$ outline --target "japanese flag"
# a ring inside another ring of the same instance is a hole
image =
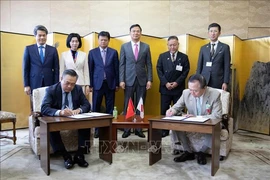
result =
[[[144,118],[144,111],[143,100],[141,97],[137,106],[137,110],[140,111],[140,117],[143,118]]]

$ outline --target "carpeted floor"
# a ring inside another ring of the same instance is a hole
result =
[[[152,166],[148,166],[148,154],[145,140],[133,135],[127,139],[130,140],[129,147],[122,152],[113,154],[113,163],[110,165],[98,158],[98,142],[95,138],[94,147],[91,148],[91,155],[86,155],[86,159],[90,164],[88,168],[81,168],[76,165],[73,169],[69,170],[65,169],[63,165],[63,161],[61,157],[51,156],[51,175],[47,176],[40,167],[40,162],[37,157],[33,154],[28,142],[28,129],[17,130],[17,145],[13,145],[12,141],[7,139],[0,139],[1,146],[0,151],[1,157],[0,180],[15,179],[37,179],[41,180],[46,179],[63,179],[67,180],[71,179],[108,180],[126,180],[133,179],[143,180],[145,179],[150,180],[154,179],[169,180],[186,180],[227,179],[247,179],[270,180],[270,136],[263,135],[242,131],[237,131],[234,135],[233,146],[228,158],[220,162],[220,167],[215,176],[211,178],[210,171],[210,157],[206,160],[209,162],[205,166],[198,165],[196,160],[182,163],[176,163],[172,160],[175,156],[171,155],[170,145],[170,138],[166,137],[163,141],[167,147],[163,148],[162,160]],[[11,131],[4,131],[3,133],[11,134]],[[123,140],[119,138],[119,141]],[[119,132],[119,137],[121,132]]]

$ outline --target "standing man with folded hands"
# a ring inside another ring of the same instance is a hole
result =
[[[106,109],[106,113],[111,114],[113,113],[115,102],[115,94],[119,89],[119,60],[117,51],[115,49],[108,47],[110,40],[110,33],[105,31],[101,31],[98,35],[98,39],[99,47],[93,49],[89,51],[88,60],[90,72],[90,92],[93,92],[93,97],[92,110],[95,112],[100,112],[102,103],[103,97],[105,98]],[[99,128],[95,128],[95,132],[94,137],[97,138],[99,137]]]
[[[211,87],[225,90],[226,92],[228,89],[228,85],[230,81],[230,64],[231,60],[230,51],[230,47],[226,44],[219,41],[218,38],[220,36],[221,32],[221,27],[218,23],[213,23],[209,25],[208,30],[208,34],[210,41],[211,42],[201,47],[198,60],[197,69],[197,74],[202,74],[205,78],[208,86]]]
[[[157,64],[156,69],[157,67],[157,72],[160,82],[159,90],[161,99],[161,105],[160,109],[161,115],[166,115],[166,110],[170,108],[171,103],[175,104],[182,94],[182,92],[185,88],[185,81],[190,69],[189,59],[187,55],[179,51],[178,52],[179,44],[177,36],[170,36],[167,43],[169,51],[160,54]],[[169,135],[169,130],[162,130],[162,137],[165,137]]]
[[[119,78],[120,86],[124,91],[124,115],[126,114],[129,100],[131,97],[134,101],[134,95],[136,91],[136,98],[135,107],[137,107],[140,98],[144,99],[143,100],[143,104],[145,104],[146,92],[151,88],[152,84],[153,77],[152,72],[152,65],[150,49],[149,45],[140,41],[142,30],[141,26],[139,24],[135,24],[130,27],[130,31],[131,41],[126,43],[121,46],[120,55],[119,74]],[[135,134],[142,138],[146,138],[142,131],[142,129],[136,129]],[[130,134],[130,129],[125,129],[123,135],[122,133],[122,138],[127,138]],[[137,114],[139,113],[137,110]]]
[[[86,113],[90,111],[90,105],[84,94],[81,86],[76,84],[78,77],[77,73],[73,69],[68,69],[64,71],[60,82],[51,86],[46,89],[46,93],[42,103],[41,110],[42,114],[46,116],[69,116],[82,113]],[[50,132],[50,140],[54,153],[62,155],[64,159],[64,164],[67,169],[72,168],[75,163],[82,167],[87,167],[88,163],[85,161],[84,154],[88,153],[90,146],[90,128],[85,129],[78,129],[78,150],[75,155],[73,160],[71,155],[67,152],[61,138],[60,131],[54,132]]]

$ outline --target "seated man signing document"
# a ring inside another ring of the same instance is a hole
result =
[[[212,88],[206,86],[206,81],[204,77],[200,74],[196,74],[189,77],[188,83],[188,89],[184,90],[182,95],[176,104],[166,112],[166,116],[172,116],[183,112],[183,111],[186,106],[188,113],[186,116],[190,117],[195,116],[202,116],[207,117],[211,119],[218,119],[222,117],[222,107],[220,99],[220,93],[216,90]],[[184,148],[184,152],[181,156],[174,158],[174,162],[183,162],[187,160],[195,160],[195,154],[191,149],[188,143],[186,132],[178,131],[172,131],[173,135],[178,138],[181,142]],[[211,147],[211,135],[205,134],[206,143],[198,153],[197,160],[198,164],[203,165],[207,163],[206,158],[205,152]]]
[[[86,113],[90,111],[90,104],[86,98],[83,92],[82,87],[76,84],[78,77],[77,73],[71,69],[67,69],[62,73],[61,81],[51,86],[46,89],[46,93],[42,103],[41,110],[42,114],[46,116],[69,116],[78,114],[82,113]],[[84,154],[87,153],[90,147],[90,129],[78,129],[78,150],[75,155],[73,161],[70,154],[66,150],[61,138],[60,131],[50,133],[50,142],[55,153],[62,155],[64,159],[65,168],[69,169],[72,168],[75,163],[82,167],[87,167],[88,163],[85,161]]]

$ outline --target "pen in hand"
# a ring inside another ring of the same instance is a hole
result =
[[[67,110],[69,110],[70,113],[71,111],[71,116],[75,115],[74,114],[72,110],[73,109],[68,108],[70,107],[66,105],[67,106],[65,106]]]
[[[169,117],[173,115],[172,108],[172,106],[170,104],[168,111],[167,109],[166,116],[168,116]]]

